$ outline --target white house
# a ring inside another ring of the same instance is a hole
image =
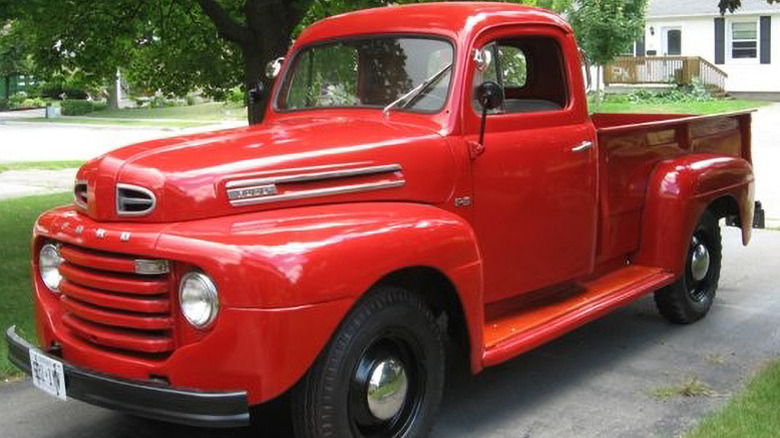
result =
[[[725,87],[730,94],[755,93],[780,97],[780,4],[769,5],[765,0],[742,0],[742,7],[735,13],[720,14],[717,0],[650,0],[647,13],[645,40],[636,43],[635,54],[650,56],[695,56],[702,57],[728,74]]]

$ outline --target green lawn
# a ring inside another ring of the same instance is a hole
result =
[[[104,110],[88,114],[88,117],[107,118],[134,119],[173,119],[195,121],[245,120],[247,116],[246,107],[238,107],[217,102],[197,105],[160,108],[147,108],[111,110]]]
[[[727,100],[697,101],[666,103],[650,103],[640,102],[636,103],[626,102],[610,102],[609,99],[597,105],[591,105],[590,109],[592,113],[644,113],[697,114],[713,114],[736,111],[761,107],[769,104],[769,102],[750,101],[740,100]]]
[[[3,262],[3,268],[0,272],[0,327],[2,331],[2,340],[0,340],[0,381],[19,374],[18,370],[8,362],[5,338],[5,329],[11,325],[16,324],[27,339],[34,340],[34,322],[30,280],[30,243],[31,231],[34,221],[41,212],[56,206],[70,203],[72,199],[70,192],[50,195],[26,197],[0,201],[0,258]]]
[[[780,436],[780,361],[775,361],[755,377],[748,385],[744,392],[734,397],[723,410],[705,418],[696,430],[685,437],[687,438],[740,438],[744,437],[755,438],[775,438]]]
[[[40,162],[12,162],[0,163],[0,173],[7,171],[36,170],[57,170],[73,168],[77,168],[84,164],[84,161],[42,161]]]

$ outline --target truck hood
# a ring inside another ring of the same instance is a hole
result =
[[[81,212],[97,220],[111,221],[172,222],[313,204],[392,200],[435,204],[444,202],[451,194],[454,185],[453,154],[442,136],[426,128],[379,119],[297,117],[258,126],[164,139],[141,143],[116,150],[87,163],[79,171],[76,184],[77,205]]]

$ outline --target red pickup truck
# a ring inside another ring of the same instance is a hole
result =
[[[581,58],[572,30],[557,14],[512,4],[456,2],[380,8],[331,17],[306,29],[290,49],[271,94],[265,122],[255,126],[141,143],[111,152],[85,164],[77,175],[74,204],[44,213],[35,224],[32,262],[38,341],[36,347],[8,328],[11,361],[32,375],[35,385],[53,394],[156,419],[205,426],[239,426],[250,422],[250,408],[289,393],[296,434],[305,437],[422,437],[431,428],[444,385],[445,339],[460,344],[474,373],[503,362],[652,292],[662,315],[675,323],[692,323],[706,315],[714,299],[721,266],[720,218],[742,227],[743,243],[749,242],[754,214],[749,112],[710,116],[589,114]]]

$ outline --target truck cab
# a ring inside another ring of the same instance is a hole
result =
[[[11,359],[49,393],[148,417],[191,425],[232,427],[250,423],[250,408],[288,393],[297,436],[411,437],[428,434],[444,389],[445,338],[459,344],[474,374],[512,358],[653,292],[661,314],[675,323],[692,323],[706,315],[716,294],[721,258],[719,218],[741,226],[744,244],[749,242],[754,211],[749,112],[710,116],[589,114],[581,57],[572,29],[561,17],[544,10],[511,4],[452,2],[371,9],[328,18],[307,28],[290,48],[271,93],[264,123],[255,126],[153,141],[125,147],[92,160],[79,169],[72,204],[44,213],[34,226],[32,271],[38,340],[36,345],[7,330]]]

